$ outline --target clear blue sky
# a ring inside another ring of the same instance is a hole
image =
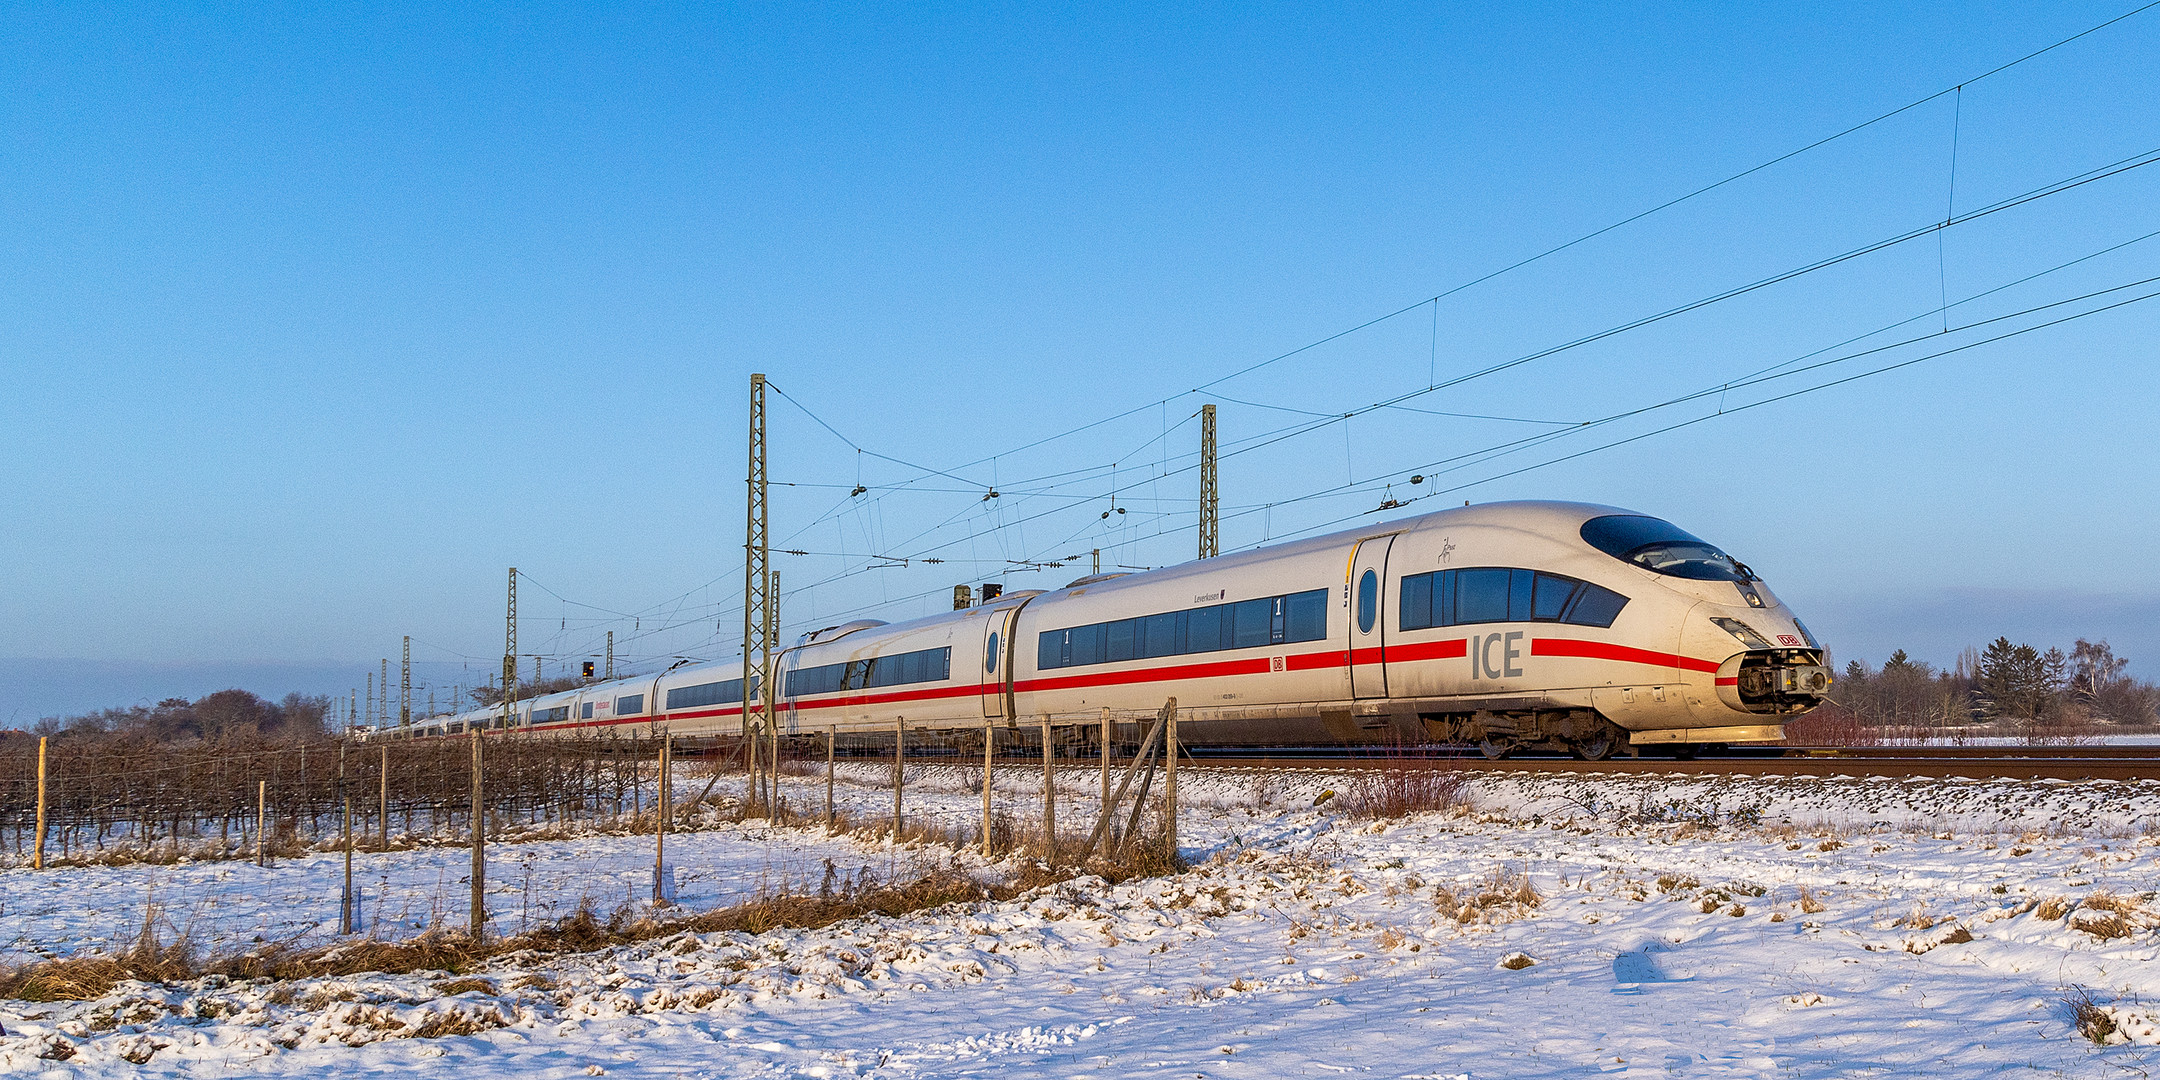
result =
[[[2160,565],[2153,561],[2157,299],[1507,477],[1498,473],[2105,302],[1956,328],[2160,274],[2158,237],[1938,313],[1938,307],[2160,230],[2160,165],[2119,174],[1724,303],[1402,403],[1258,448],[1256,435],[1428,386],[2160,148],[2160,8],[1634,224],[1196,396],[1193,387],[1418,301],[1963,81],[2135,7],[2127,1],[2042,5],[1528,6],[887,7],[227,8],[12,6],[0,20],[0,354],[10,422],[0,429],[0,655],[11,659],[0,720],[242,682],[262,692],[344,690],[411,633],[425,683],[476,681],[500,660],[504,567],[525,569],[523,647],[571,663],[613,627],[627,664],[729,655],[738,633],[744,397],[755,370],[865,450],[955,474],[938,477],[855,451],[776,394],[771,414],[776,537],[815,555],[780,556],[789,632],[864,613],[893,619],[938,609],[958,581],[1057,586],[1077,571],[1012,566],[1102,548],[1110,565],[1159,565],[1191,557],[1197,406],[1221,406],[1227,548],[1364,512],[1460,454],[1715,385],[1915,317],[1819,360],[1952,326],[1954,333],[1760,388],[1742,388],[1442,474],[1450,501],[1566,497],[1666,515],[1749,560],[1846,659],[1906,648],[1939,663],[2000,633],[2044,645],[2107,636],[2147,675],[2160,663]],[[1136,414],[1030,450],[1022,444],[1131,409]],[[141,677],[88,685],[68,657]]]

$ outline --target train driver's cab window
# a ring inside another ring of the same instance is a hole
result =
[[[1699,580],[1746,582],[1759,580],[1746,565],[1704,541],[1666,521],[1643,515],[1609,515],[1590,519],[1581,527],[1580,534],[1586,543],[1611,556],[1663,575]]]

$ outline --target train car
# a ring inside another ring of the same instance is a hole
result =
[[[786,734],[920,732],[933,738],[1058,725],[1067,741],[1093,741],[1106,714],[1126,739],[1169,698],[1178,700],[1182,739],[1196,745],[1473,742],[1494,758],[1523,749],[1559,750],[1598,760],[1623,745],[1708,746],[1779,741],[1784,723],[1820,703],[1831,682],[1828,653],[1747,565],[1665,520],[1614,507],[1562,502],[1506,502],[1459,508],[1151,571],[1093,575],[1054,591],[1009,593],[978,606],[899,623],[860,620],[807,633],[776,658],[776,713]],[[661,674],[598,684],[518,704],[511,728],[590,735],[638,724],[692,738],[743,732],[741,662],[682,666]],[[500,712],[480,709],[430,725],[444,734],[501,727]]]
[[[1746,565],[1666,521],[1618,508],[1574,503],[1516,502],[1461,508],[1148,572],[1088,577],[1053,592],[1008,595],[987,606],[890,625],[866,621],[819,631],[785,654],[780,705],[790,730],[960,729],[1060,721],[1085,736],[1085,721],[1107,710],[1121,722],[1152,713],[1173,696],[1180,703],[1181,735],[1195,744],[1472,741],[1493,757],[1532,747],[1602,759],[1622,744],[1696,746],[1777,741],[1786,720],[1820,703],[1830,683],[1827,653]]]

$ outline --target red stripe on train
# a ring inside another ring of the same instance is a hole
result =
[[[1532,641],[1531,655],[1608,660],[1715,673],[1720,665],[1716,662],[1614,644],[1576,639],[1552,638],[1537,638]]]
[[[1103,671],[1080,675],[1043,677],[1015,682],[1016,693],[1270,673],[1272,657],[1266,655],[1223,661],[1152,668]],[[1356,664],[1403,663],[1466,657],[1467,639],[1448,639],[1351,650],[1331,650],[1286,655],[1285,666],[1290,671],[1320,670]],[[1534,638],[1531,655],[1605,660],[1713,672],[1720,666],[1714,662],[1608,643],[1577,639]],[[782,701],[780,710],[805,712],[853,706],[972,697],[1003,691],[999,684],[975,684],[800,702]],[[606,721],[577,722],[569,725],[543,725],[549,729],[682,720],[741,714],[740,706],[710,711],[674,713]],[[1717,685],[1735,685],[1736,679],[1718,679]]]

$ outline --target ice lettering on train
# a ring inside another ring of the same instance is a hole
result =
[[[1526,633],[1518,631],[1470,637],[1467,652],[1472,668],[1473,678],[1480,679],[1514,678],[1523,676],[1524,670],[1516,663],[1523,655],[1520,644]],[[1493,661],[1497,654],[1499,663]]]

